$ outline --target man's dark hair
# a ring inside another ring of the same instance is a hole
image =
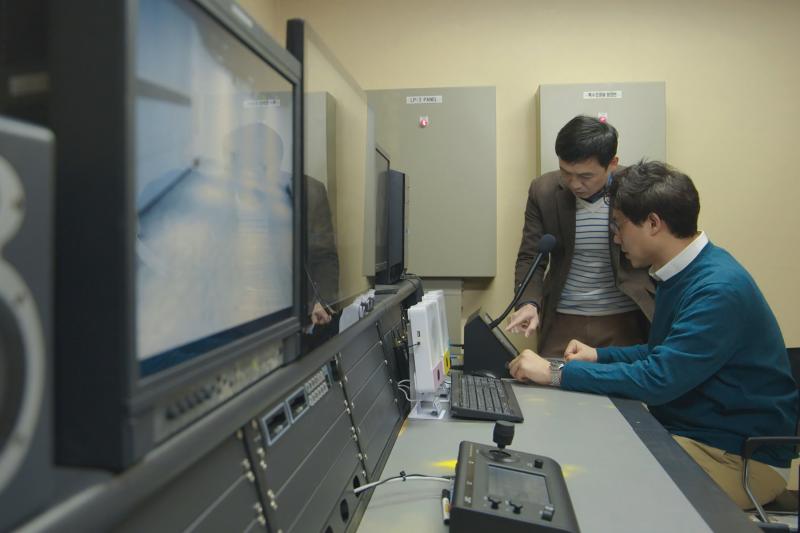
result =
[[[691,179],[685,174],[663,162],[643,160],[615,173],[608,193],[610,208],[617,209],[636,225],[641,225],[647,218],[650,213],[656,213],[667,225],[671,233],[680,238],[693,237],[697,232],[697,222],[700,208],[699,195]]]
[[[577,163],[585,161],[594,157],[602,167],[607,168],[612,160],[616,155],[618,144],[618,137],[617,130],[609,124],[588,116],[576,116],[565,125],[559,132],[556,139],[555,150],[558,158],[568,163]]]

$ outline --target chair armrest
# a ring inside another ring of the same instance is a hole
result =
[[[746,460],[750,458],[755,451],[763,445],[800,445],[800,437],[796,436],[777,437],[766,436],[762,437],[751,437],[746,439],[743,445],[742,452],[742,458]]]

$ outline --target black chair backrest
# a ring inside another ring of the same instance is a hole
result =
[[[794,380],[799,390],[800,388],[800,347],[794,347],[792,348],[787,348],[787,352]],[[796,423],[796,435],[800,437],[800,392],[798,395],[798,419]],[[796,446],[796,452],[800,455],[800,446]],[[798,515],[798,519],[800,522],[800,515]]]
[[[792,348],[787,348],[787,352],[793,376],[799,389],[800,387],[800,347],[794,347]]]

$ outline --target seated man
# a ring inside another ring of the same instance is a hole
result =
[[[689,177],[660,162],[642,162],[617,173],[609,191],[614,238],[635,268],[648,266],[657,286],[655,311],[647,344],[625,347],[593,348],[574,340],[567,345],[563,370],[551,370],[551,363],[526,349],[508,365],[514,379],[559,386],[565,389],[625,397],[643,401],[674,438],[741,508],[753,507],[741,486],[743,440],[751,436],[794,435],[797,415],[798,393],[790,371],[787,351],[776,319],[752,277],[729,253],[711,243],[704,232],[698,232],[699,196]],[[783,476],[793,453],[792,447],[763,447],[755,453],[750,472],[751,489],[760,503],[770,502],[786,487]]]

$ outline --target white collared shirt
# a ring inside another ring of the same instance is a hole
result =
[[[655,272],[651,269],[649,273],[656,281],[662,282],[666,281],[680,272],[688,266],[700,253],[709,241],[703,230],[688,246]]]

